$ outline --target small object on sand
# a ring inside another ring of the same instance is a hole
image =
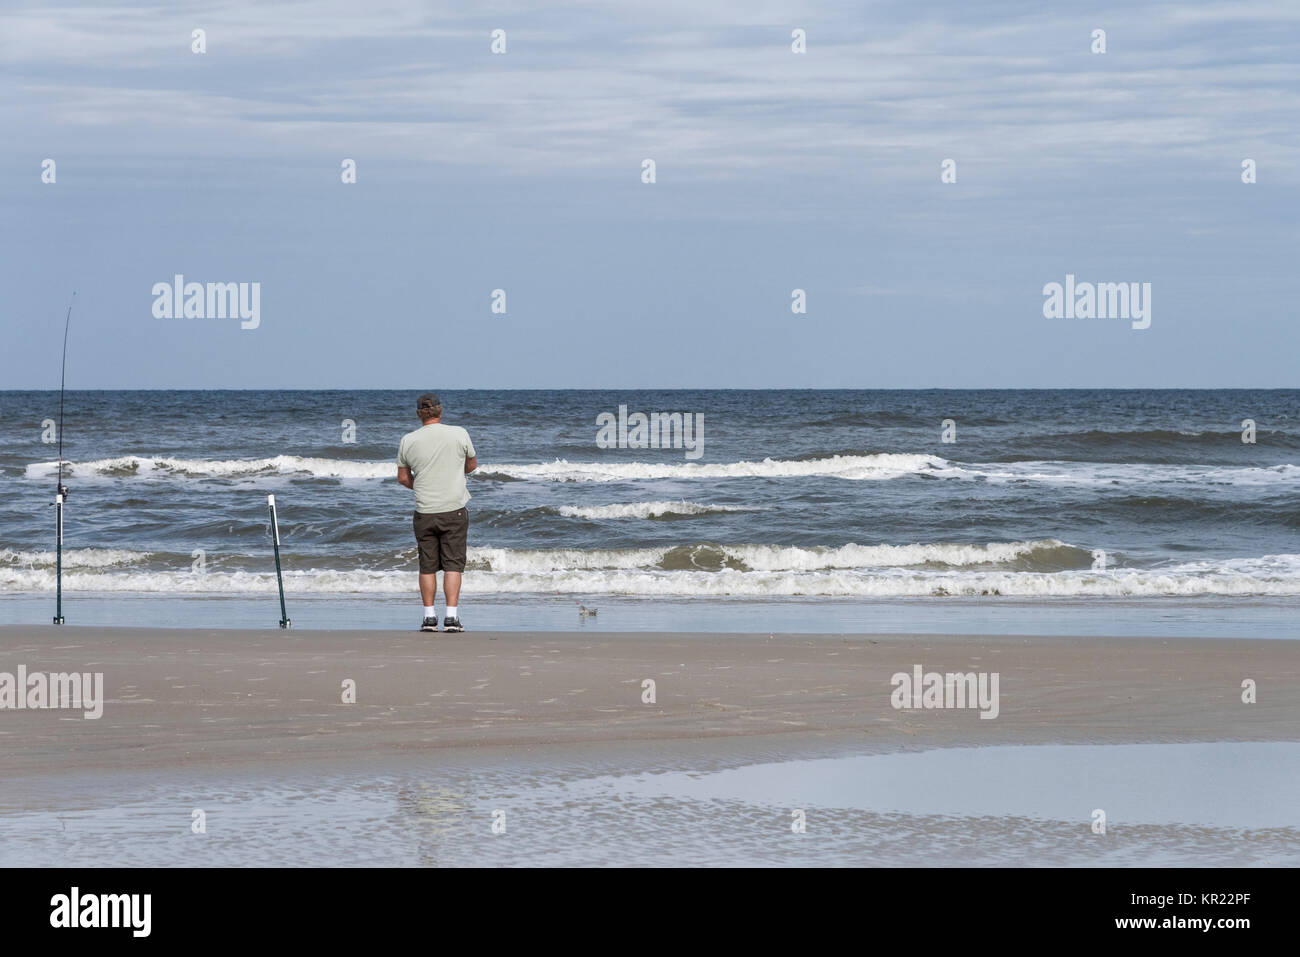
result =
[[[593,608],[588,608],[580,603],[578,606],[579,613],[581,618],[592,617],[597,615],[598,610]]]

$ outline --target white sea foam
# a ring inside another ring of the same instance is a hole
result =
[[[563,551],[482,550],[470,558],[491,563],[492,570],[473,570],[464,578],[466,595],[548,593],[639,596],[858,597],[1064,597],[1255,596],[1300,597],[1300,555],[1289,554],[1186,563],[1157,568],[1073,569],[1045,572],[979,567],[924,568],[911,563],[862,569],[835,566],[849,557],[842,549],[773,551],[765,568],[666,569],[658,565],[664,554],[657,550]],[[211,570],[201,574],[179,571],[123,571],[94,566],[64,573],[66,591],[186,595],[273,595],[276,587],[273,573]],[[414,570],[307,569],[285,572],[286,591],[298,595],[397,594],[411,591]],[[49,566],[0,565],[0,593],[36,593],[54,590],[54,572]],[[1049,542],[983,546],[902,546],[898,548],[970,550],[944,552],[950,564],[987,565],[990,552],[1010,561],[1018,548],[1053,545]],[[914,562],[926,552],[894,554],[894,561]]]
[[[593,569],[633,569],[655,567],[662,561],[669,548],[632,549],[516,549],[481,547],[467,550],[467,559],[471,569],[499,572],[544,572]]]
[[[620,519],[624,518],[645,519],[661,518],[668,515],[691,516],[736,512],[759,511],[757,507],[706,504],[683,501],[657,501],[594,506],[561,506],[556,511],[563,517],[594,519]]]
[[[611,550],[470,548],[467,557],[474,568],[496,572],[542,572],[599,569],[623,570],[661,568],[670,560],[674,567],[662,570],[716,570],[728,566],[755,571],[849,569],[935,565],[954,567],[1004,564],[1039,555],[1045,558],[1073,553],[1077,563],[1090,564],[1090,552],[1054,539],[1025,542],[974,544],[856,545],[806,548],[768,545],[718,545],[706,544]]]
[[[788,478],[825,477],[852,480],[888,480],[915,476],[982,481],[991,483],[1028,482],[1075,485],[1125,485],[1151,482],[1241,485],[1300,485],[1300,465],[1287,464],[1265,467],[1196,466],[1142,463],[1128,464],[1082,463],[1056,461],[964,464],[925,454],[882,453],[863,455],[837,455],[816,459],[743,461],[728,463],[653,463],[630,461],[570,462],[562,458],[548,463],[482,464],[478,477],[536,481],[601,483],[667,479]],[[64,471],[78,477],[138,477],[160,479],[176,477],[254,478],[281,475],[310,475],[324,478],[389,479],[396,473],[392,461],[357,461],[284,455],[269,458],[217,460],[134,455],[83,462],[64,462]],[[55,462],[29,464],[24,471],[28,478],[48,478],[58,469]]]
[[[549,463],[481,465],[480,476],[552,481],[603,482],[661,478],[794,477],[822,475],[855,479],[886,479],[922,471],[945,468],[946,461],[931,455],[878,454],[792,461],[768,459],[759,462],[658,464],[639,462],[570,463],[561,459]],[[133,455],[85,462],[64,462],[64,472],[79,476],[96,475],[155,477],[179,476],[234,477],[296,473],[330,477],[391,479],[395,472],[391,461],[374,462],[315,458],[287,455],[256,459],[215,460]],[[28,464],[25,471],[29,478],[47,478],[57,470],[57,462]]]
[[[1088,553],[1055,539],[1028,542],[992,543],[984,545],[948,544],[879,545],[869,546],[850,544],[838,547],[819,547],[805,548],[764,545],[721,546],[725,553],[755,571],[845,569],[928,565],[961,566],[1009,563],[1041,553],[1075,549],[1081,558]]]
[[[62,561],[64,568],[105,568],[142,562],[150,557],[151,553],[118,549],[77,548],[63,550]],[[55,568],[57,555],[54,551],[17,551],[9,549],[0,549],[0,565],[15,566],[30,568]]]
[[[63,462],[65,472],[77,476],[131,476],[152,478],[183,477],[187,476],[229,478],[282,474],[304,474],[333,478],[393,478],[396,469],[391,461],[377,462],[343,460],[282,455],[269,458],[220,460],[188,459],[163,456],[131,456],[83,462]],[[47,462],[27,465],[26,477],[43,478],[54,474],[58,464]]]
[[[1287,485],[1300,484],[1300,466],[1289,464],[1265,467],[1231,467],[1141,463],[1108,463],[1041,461],[1029,461],[1014,463],[982,463],[978,465],[953,466],[944,476],[977,479],[993,484],[1028,482],[1062,485],[1105,486],[1124,486],[1158,482],[1164,484],[1200,484],[1246,486]]]
[[[817,459],[789,460],[770,459],[711,464],[694,462],[661,464],[632,461],[571,462],[561,459],[548,463],[484,465],[480,470],[484,476],[559,482],[610,482],[646,479],[754,478],[788,478],[824,476],[858,480],[884,480],[922,472],[935,472],[949,467],[945,459],[929,455],[881,453],[872,455],[836,456]]]
[[[539,593],[642,596],[857,597],[1021,597],[1300,596],[1300,575],[1277,577],[1233,574],[1225,571],[1204,574],[1130,569],[1042,573],[1020,572],[911,572],[887,574],[845,570],[810,572],[677,571],[591,569],[542,572],[478,572],[465,576],[465,595]],[[64,576],[64,591],[193,595],[275,594],[276,586],[273,573],[211,572],[200,575],[172,572],[132,574],[75,572]],[[291,595],[398,594],[412,590],[412,573],[321,570],[287,572],[284,586]],[[30,593],[54,591],[53,570],[0,568],[0,593]]]

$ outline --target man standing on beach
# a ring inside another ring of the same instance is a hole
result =
[[[417,413],[423,423],[422,427],[403,436],[397,459],[397,478],[399,483],[415,492],[414,532],[419,553],[419,586],[424,608],[421,632],[436,632],[438,628],[435,603],[438,571],[443,571],[443,587],[447,608],[443,625],[446,632],[463,632],[457,605],[466,558],[468,525],[466,476],[477,468],[476,452],[465,428],[441,423],[442,406],[438,395],[426,392],[417,399]]]

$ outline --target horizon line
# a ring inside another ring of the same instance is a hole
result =
[[[732,392],[904,392],[937,391],[963,392],[992,391],[1059,392],[1076,391],[1136,391],[1159,392],[1192,391],[1300,391],[1300,386],[1228,386],[974,386],[891,386],[887,387],[845,386],[823,387],[811,386],[743,387],[689,386],[550,387],[438,387],[443,392]],[[362,391],[385,392],[430,391],[427,385],[414,386],[356,387],[126,387],[65,389],[67,393],[80,392],[355,392]],[[6,388],[0,388],[0,394],[24,392],[58,392],[62,390],[51,388]]]

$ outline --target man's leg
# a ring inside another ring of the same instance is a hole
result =
[[[455,511],[440,514],[441,528],[439,540],[439,562],[443,572],[443,586],[447,607],[444,629],[453,632],[464,631],[459,621],[458,602],[462,579],[462,573],[466,563],[468,512],[463,508]]]
[[[436,573],[419,573],[419,588],[423,604],[426,608],[434,606],[437,587],[437,582]],[[459,590],[459,582],[457,588],[457,593]]]
[[[443,571],[443,589],[447,606],[454,608],[458,606],[458,600],[462,579],[462,573],[454,571]]]
[[[419,570],[419,588],[424,609],[421,627],[422,632],[437,631],[437,622],[434,610],[436,591],[436,571],[438,567],[438,548],[436,538],[432,536],[427,517],[415,512],[413,523],[413,528],[417,546]]]

